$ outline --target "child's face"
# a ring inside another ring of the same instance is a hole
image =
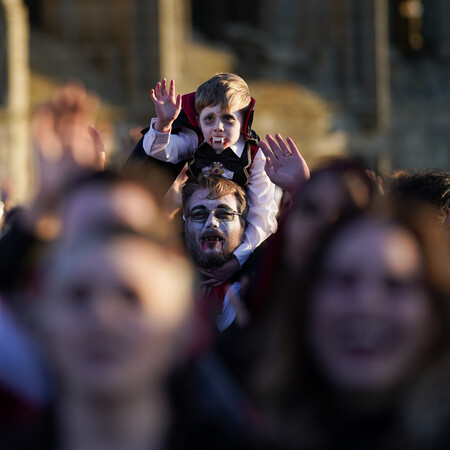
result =
[[[199,115],[198,122],[205,140],[217,151],[222,151],[226,148],[236,143],[240,137],[243,124],[243,115],[241,111],[232,106],[228,109],[224,109],[219,105],[205,107]]]

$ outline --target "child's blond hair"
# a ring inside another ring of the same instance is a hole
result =
[[[206,107],[219,105],[226,110],[232,106],[238,110],[243,109],[249,106],[251,102],[251,97],[248,85],[242,78],[235,74],[229,73],[220,73],[200,85],[197,90],[195,96],[195,108],[198,115]]]

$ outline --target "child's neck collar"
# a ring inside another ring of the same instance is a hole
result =
[[[234,144],[227,147],[228,148],[230,148],[239,158],[242,154],[245,146],[246,140],[245,141],[245,136],[241,134],[240,138]],[[216,154],[218,154],[222,153],[225,149],[221,151],[219,151],[215,150]]]

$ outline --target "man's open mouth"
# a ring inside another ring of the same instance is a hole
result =
[[[222,251],[223,250],[224,242],[224,238],[218,235],[208,235],[206,236],[202,236],[201,239],[201,247],[202,251],[210,250],[214,250],[214,249]]]

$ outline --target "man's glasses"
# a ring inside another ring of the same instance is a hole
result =
[[[185,217],[190,219],[192,222],[201,223],[205,223],[211,214],[220,222],[227,222],[232,221],[235,215],[241,216],[241,214],[233,210],[221,207],[216,209],[210,210],[206,208],[198,208],[185,215]]]

